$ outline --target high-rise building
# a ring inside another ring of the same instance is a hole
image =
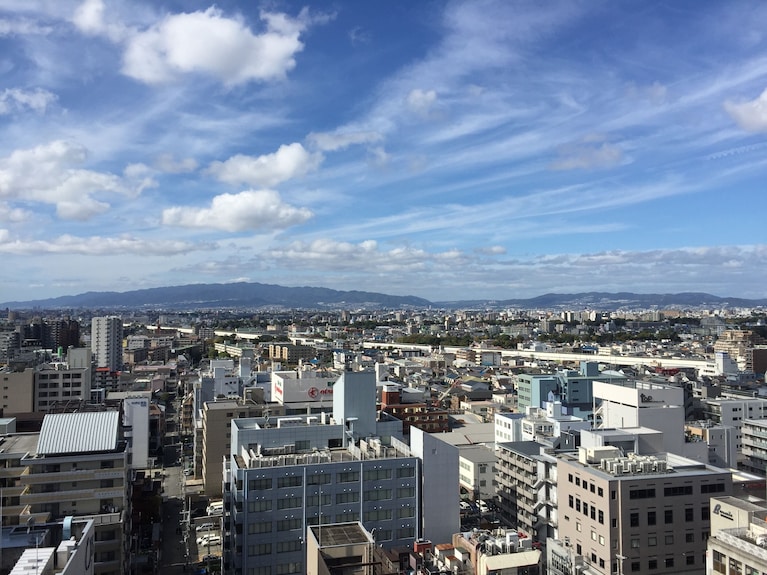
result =
[[[96,317],[92,318],[91,334],[91,347],[95,360],[97,368],[107,368],[111,372],[116,372],[121,370],[123,365],[122,348],[122,338],[123,334],[122,323],[122,319],[115,316],[108,316],[104,317]]]

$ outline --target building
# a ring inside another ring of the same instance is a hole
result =
[[[102,411],[53,414],[45,414],[36,450],[21,459],[21,464],[27,466],[27,472],[19,478],[23,489],[19,497],[19,504],[24,508],[19,516],[22,523],[32,516],[38,523],[62,519],[68,516],[93,518],[95,524],[94,575],[120,575],[130,572],[130,483],[128,479],[127,446],[122,437],[119,411]]]
[[[686,442],[699,441],[706,444],[708,452],[708,463],[717,467],[734,468],[738,466],[738,453],[736,447],[736,439],[737,431],[735,427],[726,425],[716,424],[709,420],[686,422],[684,427]],[[742,423],[744,428],[743,449],[745,453],[747,443],[745,429],[748,419]]]
[[[290,365],[296,365],[301,361],[305,361],[313,359],[317,353],[314,347],[305,345],[299,345],[287,342],[275,342],[269,344],[269,357],[274,361],[283,362]]]
[[[700,573],[705,563],[706,541],[711,533],[711,510],[709,501],[712,496],[730,495],[732,491],[732,477],[729,471],[667,453],[649,456],[623,455],[618,447],[590,448],[581,447],[577,454],[561,454],[558,463],[558,490],[559,539],[572,545],[573,557],[581,557],[589,573]]]
[[[763,475],[767,472],[767,419],[745,419],[742,423],[741,431],[742,441],[742,457],[743,455],[742,467],[747,471]]]
[[[400,385],[385,383],[381,395],[381,409],[396,418],[403,422],[403,433],[408,436],[411,426],[430,433],[441,433],[449,430],[449,416],[446,410],[435,408],[426,403],[403,403]]]
[[[114,316],[108,316],[104,317],[93,317],[91,325],[91,349],[93,353],[96,367],[99,368],[105,368],[112,372],[117,372],[121,370],[123,365],[122,348],[123,327],[121,318]]]
[[[202,411],[202,435],[197,447],[201,453],[199,468],[195,468],[195,475],[203,478],[203,492],[210,497],[220,497],[222,493],[222,487],[223,459],[229,455],[231,446],[231,423],[232,419],[262,417],[268,414],[273,417],[284,415],[279,405],[270,405],[237,399],[227,399],[218,401],[211,401],[204,403]]]
[[[750,330],[728,330],[723,332],[714,345],[714,351],[727,353],[729,357],[736,361],[740,371],[754,373],[758,372],[763,373],[767,367],[767,358],[763,354],[757,353],[758,358],[755,363],[754,350],[767,345],[767,341],[757,333]]]
[[[735,427],[736,433],[736,448],[739,452],[743,449],[742,428],[744,420],[762,419],[767,417],[767,399],[755,398],[745,398],[743,399],[707,399],[702,401],[705,417],[716,424]]]
[[[91,367],[73,367],[64,362],[57,362],[44,364],[37,367],[34,372],[35,388],[35,402],[34,411],[46,412],[56,405],[73,401],[89,401],[91,394]]]
[[[375,538],[376,542],[386,548],[409,546],[419,537],[447,541],[459,528],[458,449],[416,429],[412,430],[410,446],[401,441],[401,422],[384,414],[377,414],[375,404],[376,382],[373,372],[344,372],[334,384],[332,416],[328,414],[252,419],[233,419],[231,425],[231,450],[223,472],[224,521],[230,538],[224,558],[225,567],[235,573],[247,573],[269,567],[280,573],[305,573],[304,539],[308,526],[360,521]],[[445,505],[445,501],[454,501],[456,505]]]
[[[724,575],[767,573],[767,503],[762,499],[727,497],[717,497],[711,499],[712,513],[712,531],[708,543],[706,573],[716,573]]]
[[[375,543],[372,535],[359,522],[312,526],[307,530],[306,563],[306,575],[374,575],[374,551]]]
[[[0,380],[2,383],[2,413],[5,415],[12,415],[30,413],[35,410],[35,369],[30,367],[20,371],[12,369],[8,367],[4,367],[0,369]]]
[[[534,407],[526,408],[525,415],[521,421],[521,441],[542,441],[549,442],[557,438],[564,432],[572,430],[584,430],[591,429],[592,423],[579,417],[563,414],[561,402],[544,402],[544,408]]]
[[[496,456],[493,450],[481,445],[472,445],[459,448],[459,477],[461,492],[469,494],[473,500],[487,500],[494,499],[496,494],[495,475]]]

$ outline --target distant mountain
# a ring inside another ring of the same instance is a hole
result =
[[[586,292],[573,294],[560,294],[550,293],[527,299],[483,300],[452,302],[436,302],[434,306],[445,307],[482,307],[536,309],[567,309],[571,310],[590,309],[609,311],[620,309],[648,309],[655,308],[662,309],[681,308],[685,309],[735,307],[754,307],[767,306],[767,299],[750,299],[715,296],[707,293],[689,292],[674,294],[639,294],[628,292],[611,293],[607,292]]]
[[[314,287],[287,287],[269,284],[240,282],[225,284],[197,284],[136,290],[124,292],[88,292],[78,295],[31,301],[1,303],[0,308],[23,309],[37,308],[48,309],[135,309],[145,308],[175,310],[214,309],[249,309],[271,307],[321,309],[352,307],[372,309],[381,308],[424,308],[428,307],[452,309],[518,308],[523,309],[591,309],[609,311],[620,309],[644,309],[748,307],[767,306],[767,299],[724,298],[704,293],[650,294],[594,292],[570,294],[548,294],[526,299],[482,300],[468,300],[433,302],[413,296],[395,296],[372,292],[343,291]]]
[[[424,299],[412,296],[393,296],[379,293],[356,291],[342,291],[313,287],[285,287],[277,285],[241,282],[225,284],[197,284],[136,290],[124,292],[87,292],[78,295],[31,301],[2,303],[0,307],[15,309],[39,308],[48,309],[70,309],[74,308],[95,309],[101,308],[114,309],[124,308],[129,309],[146,308],[183,310],[200,309],[234,309],[274,307],[320,309],[347,306],[378,308],[428,307],[431,303]]]

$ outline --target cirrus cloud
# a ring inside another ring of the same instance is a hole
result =
[[[40,113],[44,113],[49,105],[56,101],[57,97],[56,95],[46,90],[38,88],[34,90],[26,90],[15,88],[11,89],[6,89],[0,92],[0,115],[10,114],[14,111],[19,111],[27,109]]]
[[[48,240],[32,240],[14,239],[8,230],[0,228],[0,253],[21,255],[38,254],[55,254],[101,256],[133,254],[144,256],[154,255],[159,256],[177,255],[199,250],[213,249],[214,244],[194,243],[172,240],[140,239],[128,234],[115,237],[92,236],[88,237],[79,237],[67,234]]]
[[[377,143],[383,139],[381,133],[370,131],[354,131],[352,132],[316,133],[311,133],[307,136],[307,140],[320,150],[325,151],[334,151],[346,148],[353,145]]]
[[[162,211],[162,223],[166,225],[193,228],[204,228],[235,232],[263,230],[277,230],[300,224],[311,218],[314,214],[309,210],[284,203],[279,193],[272,190],[249,190],[234,194],[224,194],[214,197],[209,208],[185,207],[172,207]]]

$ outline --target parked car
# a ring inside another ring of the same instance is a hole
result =
[[[207,534],[197,538],[196,542],[199,547],[214,545],[217,545],[221,543],[221,536],[217,534]]]
[[[191,468],[186,468],[183,473],[186,476],[192,476],[194,473],[193,469]]]
[[[211,502],[208,506],[206,510],[207,515],[211,516],[216,515],[222,515],[224,506],[223,501],[214,501],[216,502]]]
[[[196,527],[196,532],[200,533],[201,532],[205,532],[218,530],[220,526],[214,523],[202,523]]]

